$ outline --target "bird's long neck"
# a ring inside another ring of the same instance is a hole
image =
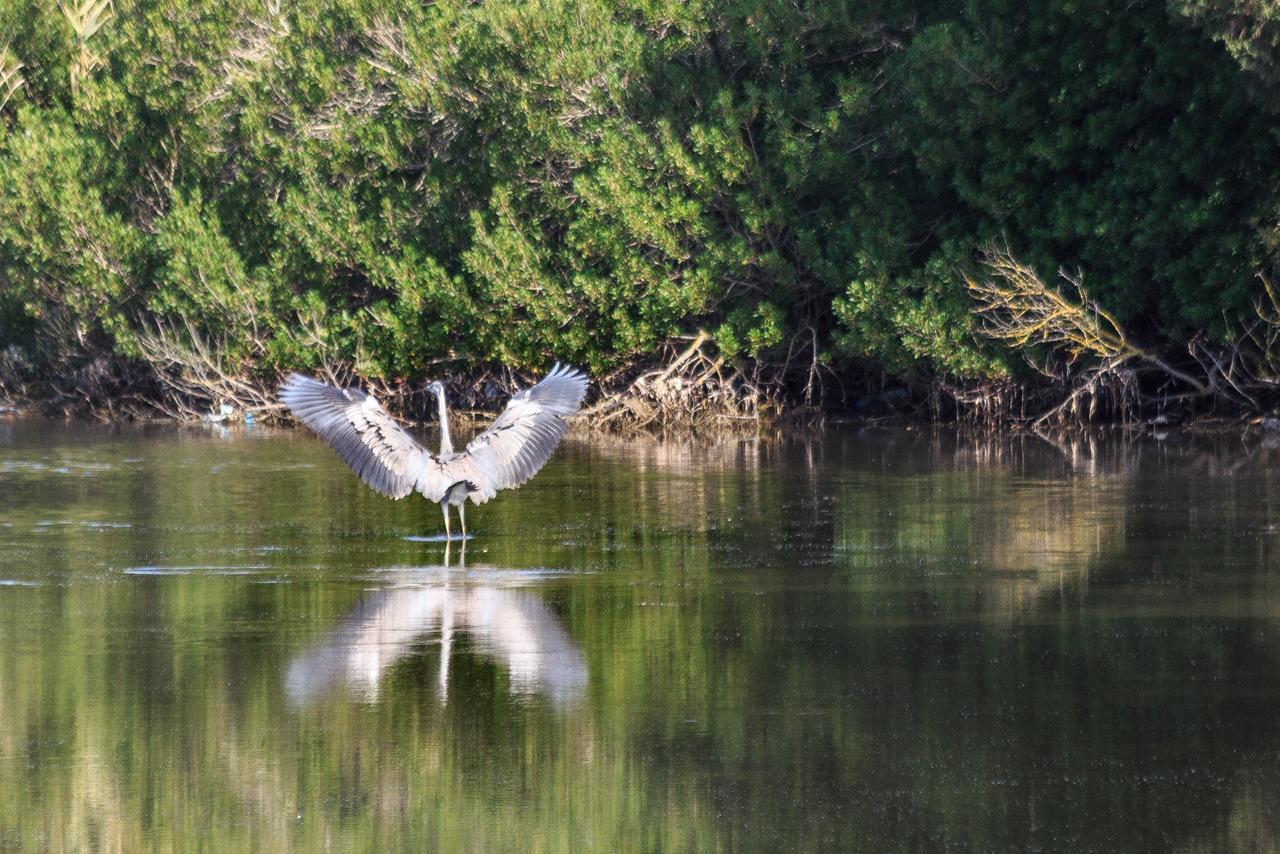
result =
[[[448,417],[444,391],[442,390],[437,393],[438,407],[438,416],[440,427],[440,452],[442,456],[452,454],[453,448],[449,431]]]

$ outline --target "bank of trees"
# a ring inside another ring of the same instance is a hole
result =
[[[980,255],[995,246],[1057,289],[1062,267],[1133,341],[1201,384],[1161,377],[1176,393],[1217,395],[1228,377],[1264,408],[1268,388],[1266,279],[1276,263],[1280,76],[1272,64],[1274,24],[1260,6],[1198,3],[949,3],[641,2],[419,3],[364,0],[90,0],[65,4],[0,3],[0,376],[8,389],[102,402],[138,393],[153,401],[257,400],[285,368],[348,370],[389,385],[443,370],[503,365],[530,371],[558,358],[586,366],[612,388],[645,388],[655,398],[694,388],[741,400],[844,401],[883,381],[954,389],[1047,372],[1065,390],[1089,371],[1121,369],[1104,355],[1059,347],[1052,340],[991,338],[968,283],[989,273]],[[699,343],[674,376],[667,368]],[[1122,369],[1157,372],[1145,361]]]

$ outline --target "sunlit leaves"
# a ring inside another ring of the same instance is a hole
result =
[[[936,4],[796,4],[771,0],[601,3],[589,0],[514,3],[208,0],[68,0],[46,9],[0,0],[0,108],[14,118],[0,135],[0,212],[0,262],[10,274],[0,346],[34,331],[60,358],[130,352],[129,329],[182,320],[219,337],[261,373],[326,360],[385,377],[419,375],[443,359],[534,368],[564,358],[607,372],[646,359],[674,337],[707,328],[726,357],[753,360],[803,382],[818,360],[841,367],[871,363],[913,376],[1001,371],[1000,358],[973,338],[961,272],[977,247],[1002,234],[1029,264],[1086,268],[1100,302],[1154,335],[1211,326],[1248,303],[1256,271],[1277,243],[1270,124],[1237,92],[1240,72],[1211,40],[1163,10],[1019,6],[985,0],[963,11]]]
[[[4,107],[15,94],[22,88],[24,81],[21,72],[24,66],[13,53],[11,48],[7,45],[0,49],[0,110]]]
[[[59,0],[59,6],[74,35],[77,50],[77,54],[70,70],[70,78],[73,91],[77,89],[83,79],[102,63],[102,58],[89,48],[89,42],[115,14],[112,0],[82,0],[78,3]]]

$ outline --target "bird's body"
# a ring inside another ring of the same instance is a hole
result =
[[[457,507],[465,538],[465,503],[468,498],[478,505],[491,499],[500,490],[522,485],[545,464],[568,428],[563,419],[576,413],[585,395],[587,379],[580,372],[557,365],[540,383],[516,393],[493,424],[469,443],[463,452],[454,452],[448,428],[448,417],[443,384],[434,381],[429,388],[437,397],[441,434],[439,454],[432,453],[413,439],[382,407],[375,397],[355,388],[342,389],[293,373],[280,388],[280,398],[299,419],[329,443],[365,483],[382,494],[397,500],[415,491],[441,506],[449,535],[449,507]]]

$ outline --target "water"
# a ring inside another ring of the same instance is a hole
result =
[[[648,443],[570,442],[534,481],[467,515],[474,538],[446,565],[439,510],[416,498],[394,503],[367,490],[318,442],[294,433],[77,426],[0,422],[0,850],[216,851],[559,850],[1259,850],[1280,847],[1280,452],[1237,438],[966,441],[948,433],[840,431],[777,443],[737,442],[694,450]]]

